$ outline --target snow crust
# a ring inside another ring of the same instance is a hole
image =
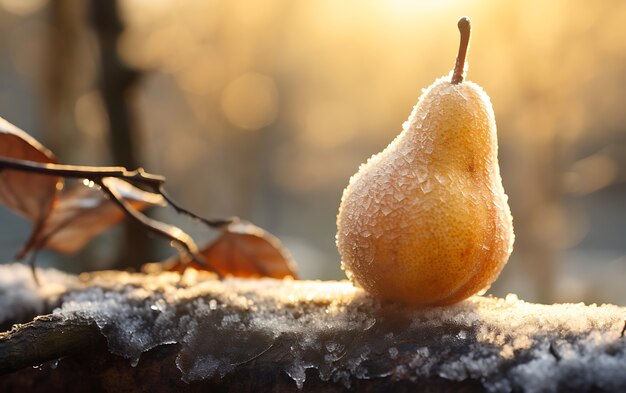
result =
[[[44,286],[38,290],[28,281],[18,265],[0,267],[1,317],[8,318],[17,313],[11,308],[38,306],[45,298],[48,285],[68,288],[55,312],[68,321],[89,319],[95,322],[106,337],[111,352],[128,358],[133,366],[138,363],[143,352],[163,344],[179,343],[180,350],[176,362],[186,382],[221,377],[258,359],[272,362],[292,378],[299,389],[311,375],[349,387],[354,380],[384,377],[414,381],[434,376],[458,382],[469,378],[480,381],[489,392],[618,391],[626,390],[626,339],[622,338],[626,315],[626,309],[618,306],[573,304],[544,305],[527,303],[510,294],[504,299],[476,296],[454,306],[418,310],[375,300],[347,281],[303,281],[264,279],[258,280],[228,279],[220,281],[189,268],[183,277],[173,273],[147,275],[116,272],[83,277],[81,286],[76,286],[76,279],[52,270],[42,272]],[[60,285],[53,277],[61,277],[68,282]],[[12,305],[5,296],[17,302]]]
[[[60,295],[67,292],[69,288],[76,287],[79,282],[78,278],[55,270],[48,270],[40,277],[42,285],[37,287],[30,268],[22,264],[12,264],[4,265],[0,264],[0,325],[7,323],[24,322],[41,313],[51,304],[55,303]]]

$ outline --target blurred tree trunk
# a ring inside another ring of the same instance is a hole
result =
[[[76,139],[77,129],[74,119],[74,107],[79,91],[77,80],[77,71],[79,67],[80,56],[79,43],[82,31],[82,0],[55,0],[50,3],[50,30],[46,55],[47,59],[45,84],[44,89],[45,127],[50,148],[58,155],[62,157],[71,158],[72,152],[76,147],[67,142]]]
[[[140,165],[137,156],[139,144],[136,118],[133,114],[133,103],[136,93],[135,89],[140,72],[129,67],[121,58],[117,46],[124,29],[119,13],[117,0],[104,1],[92,0],[90,4],[90,21],[95,32],[100,52],[100,70],[99,85],[108,119],[110,149],[115,164],[124,166],[128,168],[136,168]],[[125,235],[119,256],[113,267],[118,268],[132,267],[137,269],[143,263],[151,259],[149,254],[151,249],[150,240],[143,229],[133,222],[126,222],[124,229]]]
[[[93,73],[93,69],[89,61],[85,39],[86,28],[85,19],[85,0],[52,0],[48,7],[48,33],[46,37],[44,73],[41,86],[43,103],[42,124],[46,139],[46,145],[64,162],[78,163],[83,164],[82,146],[84,141],[75,119],[75,105],[80,96],[90,86]],[[78,266],[82,264],[83,269],[90,270],[98,268],[91,248],[87,247],[76,256],[68,257],[71,262],[68,266]]]

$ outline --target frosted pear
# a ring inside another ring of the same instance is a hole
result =
[[[424,306],[456,303],[490,286],[505,265],[511,252],[514,238],[511,214],[501,180],[497,154],[498,149],[495,117],[490,99],[480,86],[471,82],[452,83],[449,76],[437,80],[423,92],[402,131],[388,147],[361,166],[344,191],[337,219],[337,246],[342,259],[342,266],[349,278],[376,297]]]

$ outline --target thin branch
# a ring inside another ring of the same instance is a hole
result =
[[[199,216],[185,209],[172,200],[164,189],[165,177],[149,173],[141,168],[134,170],[129,170],[123,167],[102,167],[67,165],[36,162],[10,158],[0,157],[0,171],[7,169],[68,178],[88,179],[101,187],[103,191],[131,218],[153,233],[166,238],[177,244],[195,261],[213,271],[221,277],[218,271],[211,266],[199,253],[197,246],[191,237],[180,229],[149,218],[136,210],[114,189],[107,187],[103,179],[108,177],[122,179],[136,185],[143,185],[153,190],[160,195],[179,213],[185,214],[197,220],[214,229],[221,229],[225,226],[239,219],[238,218],[218,219],[210,220]],[[34,247],[26,247],[26,252]]]
[[[103,180],[95,180],[96,184],[100,186],[103,192],[109,196],[127,215],[150,231],[158,235],[169,239],[175,244],[180,245],[183,250],[190,256],[192,260],[204,266],[218,275],[222,279],[222,275],[201,256],[198,248],[191,236],[190,236],[179,228],[172,226],[150,218],[144,215],[135,209],[114,189],[107,186]]]
[[[146,172],[142,167],[132,171],[122,167],[99,167],[55,164],[49,163],[42,163],[25,160],[2,157],[0,159],[0,172],[4,169],[21,170],[21,171],[58,176],[68,178],[87,179],[99,184],[103,178],[110,177],[122,179],[136,185],[143,185],[148,187],[160,195],[179,213],[184,214],[203,223],[208,226],[215,229],[220,229],[229,224],[239,219],[235,217],[224,219],[206,219],[182,207],[171,198],[164,189],[165,177]]]
[[[162,176],[148,173],[141,168],[131,171],[123,167],[103,167],[83,166],[42,163],[3,157],[0,160],[0,169],[10,169],[41,174],[53,175],[68,178],[84,178],[94,181],[107,177],[113,177],[123,179],[129,182],[137,184],[141,184],[152,187],[163,184],[166,179]]]
[[[180,244],[189,254],[193,255],[198,253],[198,248],[192,238],[180,229],[169,226],[146,216],[133,208],[130,203],[123,199],[123,196],[116,190],[107,186],[104,182],[99,180],[96,183],[106,195],[108,195],[128,216],[154,233],[160,236],[168,238],[172,241]]]
[[[224,219],[213,219],[209,220],[195,214],[182,207],[171,198],[164,189],[163,184],[161,184],[157,187],[153,187],[154,191],[158,193],[175,209],[177,213],[185,214],[194,219],[199,221],[212,228],[221,229],[226,226],[230,224],[239,220],[239,217],[232,217]]]

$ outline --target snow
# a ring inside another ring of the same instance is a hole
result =
[[[176,363],[186,382],[221,377],[257,359],[270,359],[292,379],[298,388],[305,387],[307,376],[317,374],[321,380],[334,382],[349,387],[357,379],[389,377],[395,380],[417,380],[427,377],[438,377],[455,381],[471,378],[480,381],[489,392],[549,392],[575,390],[623,391],[626,387],[626,339],[621,337],[626,318],[626,308],[610,305],[559,304],[547,305],[526,303],[511,294],[504,299],[476,296],[454,306],[418,310],[375,300],[347,281],[246,280],[232,278],[218,281],[208,274],[189,269],[182,278],[174,273],[147,275],[117,272],[94,274],[78,279],[53,270],[40,270],[43,286],[36,288],[28,276],[29,269],[21,265],[0,266],[0,315],[5,322],[19,314],[22,307],[41,311],[49,295],[59,302],[54,312],[69,321],[89,319],[97,324],[106,337],[110,352],[129,358],[131,365],[136,365],[144,352],[159,345],[178,343],[180,349]]]
[[[0,264],[0,325],[10,322],[21,322],[43,312],[48,304],[53,304],[57,301],[59,296],[78,284],[77,278],[55,270],[49,270],[39,278],[43,285],[37,286],[34,280],[30,267],[22,264],[14,264],[4,265]]]

